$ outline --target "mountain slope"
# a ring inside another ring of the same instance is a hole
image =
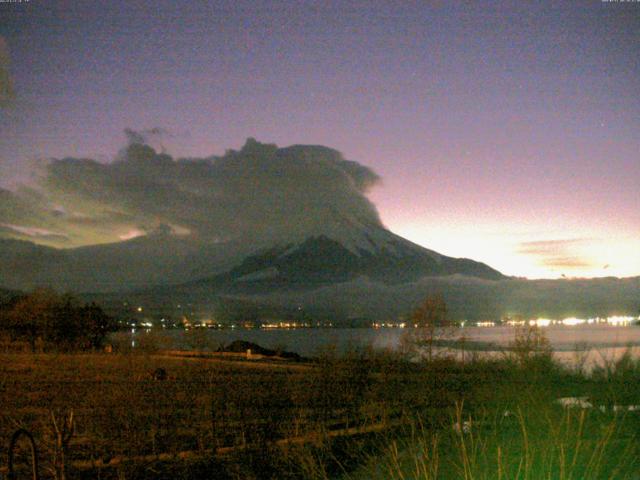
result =
[[[230,150],[222,156],[199,159],[175,159],[146,145],[133,143],[123,150],[116,161],[106,164],[87,159],[64,159],[51,163],[42,193],[48,200],[46,215],[55,210],[56,231],[64,232],[71,245],[80,245],[76,232],[78,218],[92,218],[82,235],[89,235],[97,225],[102,225],[101,235],[89,238],[115,239],[115,230],[106,236],[102,230],[113,227],[143,230],[155,228],[153,232],[127,241],[63,249],[52,248],[15,238],[15,227],[0,233],[0,286],[22,290],[47,285],[62,290],[89,292],[115,292],[184,284],[202,285],[212,290],[242,288],[299,288],[343,282],[366,275],[386,283],[408,282],[421,277],[460,274],[490,279],[503,278],[499,272],[471,260],[449,258],[405,240],[384,228],[374,204],[367,197],[368,190],[380,180],[376,173],[364,165],[344,158],[340,152],[320,145],[295,145],[283,148],[249,139],[239,151]],[[58,208],[54,199],[61,195],[93,206],[85,212],[77,210],[76,201]],[[20,231],[34,230],[25,217],[18,222]],[[121,212],[116,221],[102,215],[106,212]]]
[[[208,286],[214,289],[253,288],[261,290],[272,288],[300,288],[347,281],[360,276],[367,276],[391,283],[411,281],[424,276],[450,275],[456,273],[490,279],[504,278],[500,273],[483,264],[466,259],[453,259],[416,245],[380,227],[353,229],[334,227],[328,229],[332,237],[324,234],[269,245],[265,240],[208,243],[166,234],[157,234],[118,243],[64,250],[41,246],[18,240],[0,240],[0,285],[7,288],[26,289],[48,285],[62,290],[83,291],[122,291],[180,284]]]
[[[447,257],[414,244],[384,229],[376,234],[376,240],[367,235],[368,245],[348,248],[338,241],[323,235],[308,238],[301,243],[271,248],[247,257],[237,266],[221,274],[189,283],[186,287],[208,287],[214,290],[235,291],[265,291],[284,288],[299,289],[316,287],[320,285],[342,283],[363,276],[390,284],[411,282],[426,276],[442,276],[459,274],[491,280],[499,280],[505,278],[501,273],[481,263],[470,260]]]
[[[0,240],[0,287],[27,290],[42,286],[50,286],[60,290],[83,292],[95,291],[108,292],[124,291],[156,285],[164,285],[184,282],[229,268],[253,250],[244,251],[239,245],[204,243],[168,235],[152,235],[123,242],[70,249],[57,249],[19,240]]]

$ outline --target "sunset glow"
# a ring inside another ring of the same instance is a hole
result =
[[[44,166],[52,158],[87,158],[102,164],[116,163],[129,135],[173,156],[205,158],[241,147],[248,136],[283,147],[296,144],[326,145],[375,172],[383,181],[366,192],[388,229],[442,254],[477,259],[509,275],[536,278],[629,276],[640,275],[640,214],[638,190],[640,183],[640,114],[637,6],[600,1],[582,5],[526,5],[516,2],[470,6],[452,3],[432,8],[422,4],[365,9],[355,2],[306,8],[263,2],[178,6],[159,0],[157,10],[173,13],[153,19],[137,3],[120,8],[116,2],[93,6],[30,2],[0,5],[5,22],[0,30],[0,67],[2,122],[0,149],[0,186],[30,202],[41,201],[25,190],[43,179]],[[55,218],[28,213],[24,204],[12,214],[1,213],[2,235],[64,248],[127,240],[156,229],[164,220],[128,214],[127,220],[101,205],[63,195],[56,198],[79,217],[62,231]],[[179,17],[184,27],[175,28],[170,19]],[[175,221],[175,226],[190,231],[188,226]]]

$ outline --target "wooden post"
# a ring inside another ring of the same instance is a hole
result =
[[[54,438],[54,474],[56,480],[66,480],[66,462],[65,458],[69,442],[73,434],[74,426],[73,411],[71,411],[68,416],[64,417],[60,423],[55,414],[51,411],[51,421]]]

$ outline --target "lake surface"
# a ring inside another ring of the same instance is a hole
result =
[[[298,353],[304,356],[313,356],[328,348],[345,353],[349,348],[368,346],[379,349],[394,349],[399,347],[401,337],[408,330],[400,328],[383,328],[379,329],[365,328],[357,329],[329,328],[327,329],[284,329],[262,330],[230,329],[219,330],[211,329],[196,329],[197,333],[178,330],[170,330],[166,331],[177,348],[193,348],[199,343],[210,348],[240,339],[256,343],[264,347],[273,349],[280,348]],[[586,365],[590,367],[619,358],[629,347],[634,355],[640,356],[640,326],[634,325],[585,324],[576,326],[554,325],[540,328],[548,339],[559,360],[568,363],[573,363],[584,360]],[[516,328],[511,326],[496,326],[492,327],[467,327],[455,329],[451,338],[465,337],[467,341],[486,345],[488,351],[482,354],[499,354],[498,350],[513,341]],[[146,334],[142,331],[137,331],[132,338]]]

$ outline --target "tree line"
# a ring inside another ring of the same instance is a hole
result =
[[[70,294],[59,294],[49,289],[37,289],[30,293],[14,296],[0,304],[0,333],[5,341],[27,343],[33,353],[39,350],[74,351],[83,351],[101,349],[108,334],[118,329],[117,322],[94,303],[84,304]]]

